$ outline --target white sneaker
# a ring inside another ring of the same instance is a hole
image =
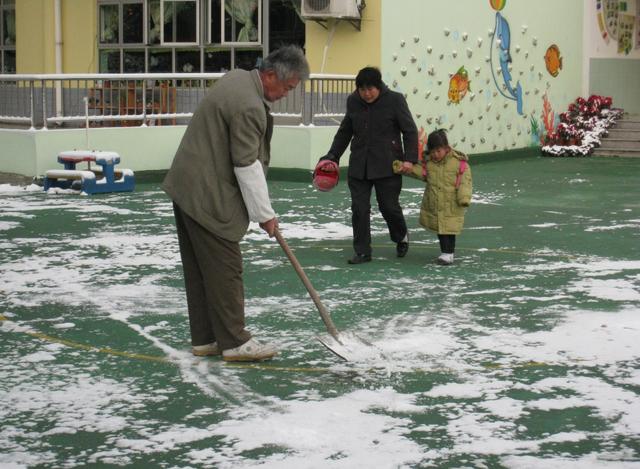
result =
[[[454,260],[454,254],[452,253],[441,253],[441,255],[436,259],[436,263],[440,265],[449,265],[453,264]]]
[[[204,345],[192,346],[192,351],[193,355],[198,356],[214,356],[222,354],[216,342]]]
[[[222,353],[224,361],[255,361],[268,360],[277,354],[277,350],[272,344],[263,344],[252,338],[243,344],[235,348],[224,350]]]

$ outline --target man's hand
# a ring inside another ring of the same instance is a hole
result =
[[[259,223],[259,225],[269,236],[270,237],[274,237],[276,228],[278,228],[278,221],[276,217],[272,218],[272,219],[265,222]]]
[[[408,174],[412,172],[413,167],[413,163],[408,161],[403,161],[401,166],[400,171],[402,174]]]

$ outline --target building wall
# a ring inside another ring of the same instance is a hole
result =
[[[97,44],[97,10],[95,1],[79,0],[62,0],[63,52],[63,73],[98,73]]]
[[[383,0],[381,9],[382,23],[381,45],[383,77],[390,87],[405,94],[417,124],[427,133],[436,128],[448,128],[450,142],[463,151],[474,153],[525,147],[540,142],[537,134],[542,125],[543,96],[547,96],[552,110],[557,114],[566,110],[569,103],[581,94],[583,62],[583,0],[539,0],[533,8],[531,3],[506,0],[477,1],[473,0],[457,1],[454,8],[449,2],[430,0]],[[522,113],[517,112],[517,101],[503,95],[511,96],[507,89],[501,67],[499,50],[495,36],[497,12],[507,21],[511,35],[510,43],[512,87],[520,84],[522,91]],[[448,99],[451,78],[463,66],[471,83],[466,94],[457,104]],[[544,57],[547,50],[553,44],[557,45],[562,59],[562,67],[554,78],[546,68]]]
[[[381,8],[382,0],[366,0],[366,6],[362,13],[361,30],[359,31],[346,21],[330,22],[327,30],[314,21],[306,20],[306,53],[312,73],[356,74],[359,69],[369,65],[379,67],[381,63]]]
[[[54,12],[54,0],[21,0],[16,3],[16,72],[20,74],[37,73],[55,73],[54,36],[53,22]]]
[[[629,60],[636,60],[640,59],[640,0],[626,0],[623,2],[626,7],[625,11],[619,12],[618,16],[631,17],[629,20],[635,22],[635,30],[633,31],[631,49],[626,49],[624,40],[619,40],[617,30],[612,30],[611,26],[607,27],[603,7],[606,1],[590,1],[586,2],[585,14],[585,23],[588,25],[589,35],[585,42],[585,51],[589,58],[613,58]]]
[[[625,2],[626,11],[618,13],[630,21],[634,21],[635,27],[631,40],[631,44],[621,37],[611,25],[607,25],[603,8],[606,2],[589,2],[585,10],[585,53],[587,57],[585,72],[586,90],[585,94],[594,94],[612,96],[614,106],[623,108],[629,113],[640,114],[640,44],[640,0],[629,0]]]
[[[594,94],[608,96],[612,97],[614,107],[619,107],[632,114],[640,115],[640,83],[638,77],[640,77],[640,60],[629,60],[613,58],[608,59],[604,58],[592,58],[590,61],[590,71],[589,78],[590,82],[589,93]]]
[[[170,166],[186,128],[183,124],[178,126],[163,126],[116,128],[92,128],[87,131],[83,129],[64,129],[55,131],[0,129],[0,172],[12,173],[30,176],[43,175],[48,169],[62,169],[62,165],[56,161],[59,152],[77,149],[91,149],[116,152],[121,156],[121,167],[136,171],[167,170]],[[326,152],[335,131],[332,127],[276,126],[272,141],[272,156],[270,164],[271,168],[293,168],[310,170],[314,168],[318,158]],[[348,164],[347,154],[340,163]]]
[[[16,47],[17,73],[55,73],[55,39],[54,0],[20,0],[16,5],[16,28],[17,42]],[[63,50],[62,55],[62,73],[97,73],[97,54],[96,37],[97,25],[95,0],[62,0],[61,5]]]

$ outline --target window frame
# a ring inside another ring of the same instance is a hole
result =
[[[157,65],[164,64],[170,59],[170,69],[168,73],[184,73],[179,68],[178,52],[190,49],[200,54],[200,67],[192,69],[194,73],[227,71],[227,63],[230,70],[238,68],[240,63],[245,69],[247,65],[246,60],[238,60],[237,53],[244,54],[250,49],[258,51],[257,56],[266,57],[269,49],[269,20],[270,0],[257,0],[258,12],[256,29],[259,36],[256,42],[243,42],[223,41],[223,31],[219,31],[220,39],[212,38],[212,32],[216,30],[219,23],[216,17],[216,26],[211,27],[212,5],[216,8],[214,14],[221,12],[226,4],[225,0],[220,0],[218,5],[215,0],[95,0],[96,6],[97,35],[96,39],[97,57],[96,65],[97,73],[125,73],[125,57],[130,50],[145,51],[144,69],[139,72],[148,73],[154,68],[151,63],[153,57],[157,56],[160,61]],[[183,1],[194,2],[196,9],[196,42],[162,42],[164,38],[164,5]],[[143,7],[143,33],[144,43],[123,43],[124,29],[123,24],[124,6],[129,3],[141,3]],[[102,5],[118,5],[118,29],[117,42],[101,42],[100,19]],[[152,35],[151,26],[152,22],[151,15],[156,13],[156,1],[159,9],[158,16],[159,28],[157,42],[150,43]],[[216,54],[226,53],[228,58],[221,57],[210,61],[205,55],[210,51]],[[208,66],[217,62],[221,63],[222,70],[207,70]],[[109,64],[114,65],[117,57],[118,67],[109,68]],[[164,49],[168,54],[159,53]],[[220,20],[225,21],[223,15]],[[256,10],[251,10],[253,15]]]
[[[147,6],[148,2],[144,0],[121,0],[120,5],[120,36],[121,42],[123,46],[130,46],[137,47],[146,46],[147,42],[148,42],[146,21],[148,13],[147,12]],[[122,40],[124,40],[124,4],[142,4],[142,42],[136,42],[126,43]]]
[[[215,0],[206,0],[207,13],[206,24],[206,37],[207,45],[219,45],[223,42],[217,42],[213,40],[212,35],[213,34],[212,27],[212,20],[213,12],[214,8],[212,4]],[[223,3],[223,0],[217,0],[222,3]],[[222,39],[222,37],[219,38]]]
[[[145,45],[148,47],[161,47],[160,38],[162,28],[162,24],[159,24],[157,40],[159,42],[151,42],[151,28],[152,12],[151,3],[158,1],[159,14],[162,7],[160,0],[144,0],[145,8]],[[158,22],[160,19],[158,16]]]
[[[148,39],[147,25],[145,23],[148,16],[147,6],[148,2],[144,0],[99,0],[97,4],[97,28],[98,46],[109,47],[107,46],[122,47],[127,47],[131,46],[135,47],[146,46]],[[138,4],[142,5],[142,11],[143,19],[142,23],[143,29],[141,42],[124,42],[124,4]],[[101,12],[101,7],[105,5],[117,5],[118,9],[118,36],[116,41],[111,43],[101,42],[102,35]]]
[[[16,48],[17,37],[15,37],[14,43],[9,45],[5,44],[5,32],[4,28],[5,24],[5,16],[7,11],[13,11],[14,27],[15,30],[16,10],[16,4],[15,0],[11,4],[6,0],[0,0],[0,73],[5,74],[14,74],[17,72],[16,61],[17,57]],[[14,67],[13,71],[9,71],[5,70],[7,61],[6,57],[9,53],[13,53],[14,59]]]
[[[227,41],[225,38],[226,34],[225,23],[225,19],[226,11],[225,7],[227,2],[233,2],[237,0],[220,0],[220,21],[221,25],[220,29],[221,37],[220,45],[243,46],[263,46],[262,27],[262,14],[263,0],[256,0],[258,10],[257,27],[257,41]],[[208,25],[210,29],[211,19],[209,18]]]
[[[200,46],[200,0],[160,0],[160,45],[163,46],[175,47],[196,46]],[[196,21],[195,42],[177,42],[165,41],[164,32],[164,13],[165,9],[164,7],[166,3],[174,4],[179,3],[194,3],[196,10],[196,16],[195,23]]]
[[[148,66],[147,42],[148,34],[146,22],[148,15],[148,2],[145,0],[98,0],[97,5],[97,44],[98,58],[97,65],[98,73],[125,73],[125,55],[127,51],[144,52],[144,68],[139,73],[146,73]],[[142,6],[142,42],[124,42],[124,7],[128,4],[138,4]],[[101,7],[111,5],[117,6],[118,16],[117,26],[118,28],[117,40],[114,42],[100,42],[103,35],[101,20]],[[119,64],[118,71],[100,71],[102,60],[102,55],[104,51],[111,53],[117,51]]]

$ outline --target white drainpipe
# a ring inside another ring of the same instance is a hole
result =
[[[60,74],[63,72],[62,67],[62,20],[61,0],[55,0],[54,10],[55,32],[55,73]],[[56,81],[55,86],[55,90],[56,116],[58,117],[62,116],[62,90],[60,81]]]

